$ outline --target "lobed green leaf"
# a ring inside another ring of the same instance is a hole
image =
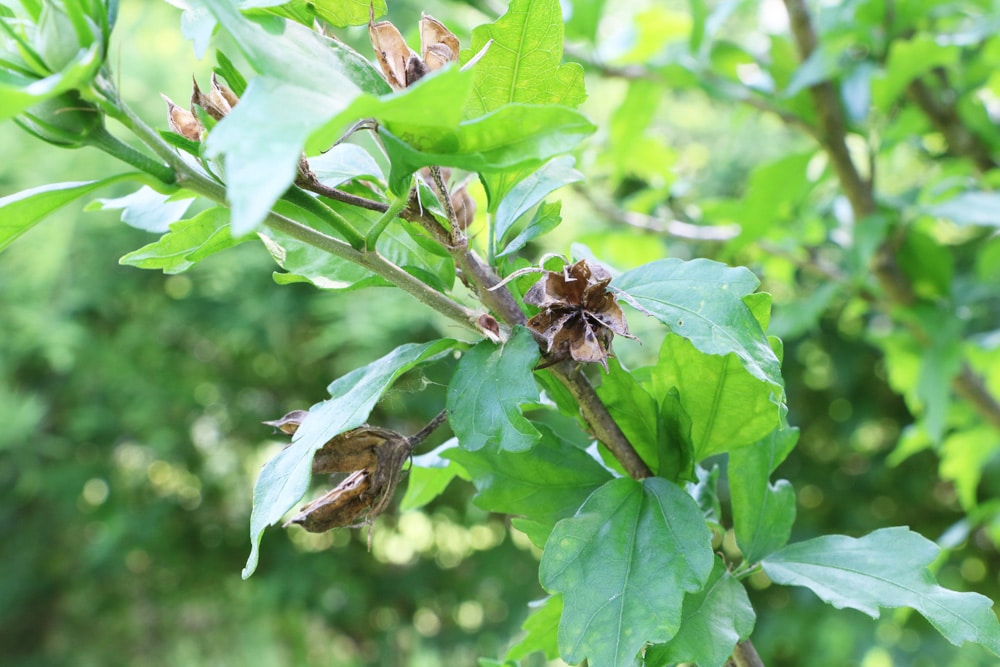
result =
[[[155,242],[131,252],[121,258],[118,263],[144,269],[160,269],[166,274],[175,274],[185,271],[202,259],[250,239],[249,238],[235,239],[230,235],[229,218],[229,210],[222,207],[213,207],[189,219],[181,220],[170,225],[170,231]]]

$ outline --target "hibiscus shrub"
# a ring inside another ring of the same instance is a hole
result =
[[[207,93],[195,86],[188,109],[167,100],[167,128],[154,130],[118,94],[106,55],[117,4],[110,0],[27,2],[3,2],[4,49],[0,112],[46,141],[70,147],[93,145],[133,168],[96,181],[43,186],[0,200],[0,248],[51,212],[114,182],[133,181],[142,186],[122,206],[126,223],[138,208],[165,221],[162,238],[121,258],[128,265],[175,274],[238,243],[262,243],[280,268],[275,281],[349,292],[376,285],[401,289],[462,336],[408,342],[329,384],[329,397],[274,422],[292,441],[262,468],[253,492],[250,556],[242,576],[254,574],[263,533],[302,503],[314,475],[349,474],[286,521],[291,530],[321,531],[369,524],[390,507],[405,471],[412,485],[442,490],[456,474],[473,481],[479,507],[503,514],[541,550],[539,582],[550,595],[526,622],[527,636],[496,664],[513,664],[534,651],[597,667],[695,662],[700,665],[760,664],[750,640],[756,617],[744,587],[748,577],[762,571],[774,584],[807,587],[828,603],[878,616],[881,608],[911,607],[953,643],[976,642],[1000,656],[1000,628],[987,597],[942,589],[929,572],[939,547],[906,528],[886,528],[856,539],[836,534],[789,544],[796,505],[791,482],[770,479],[799,437],[788,421],[779,340],[767,335],[771,301],[750,270],[706,260],[663,259],[621,271],[578,244],[570,256],[532,257],[533,242],[560,224],[560,202],[544,200],[562,186],[582,179],[569,154],[596,129],[576,107],[585,97],[583,69],[562,59],[564,24],[558,0],[515,0],[495,22],[473,29],[469,50],[440,22],[426,15],[420,22],[421,52],[412,51],[393,24],[374,21],[386,6],[343,2],[295,3],[242,11],[229,0],[190,0],[184,22],[199,54],[208,50],[213,32],[240,48],[239,60],[220,53]],[[382,396],[409,370],[456,358],[441,416],[412,437],[365,423]],[[318,21],[335,28],[368,23],[373,52],[362,54],[314,29]],[[641,330],[647,363],[630,368],[614,354],[615,341]],[[409,457],[430,431],[445,424],[455,436],[428,456]],[[106,118],[118,122],[142,143],[138,150],[105,131]],[[719,496],[724,462],[728,493]]]

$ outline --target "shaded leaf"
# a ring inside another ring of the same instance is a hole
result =
[[[831,535],[789,545],[762,561],[763,569],[775,583],[807,587],[833,607],[857,609],[874,618],[880,618],[880,608],[910,607],[919,612],[952,644],[959,645],[966,641],[978,643],[995,655],[1000,656],[1000,626],[989,599],[976,593],[962,593],[939,587],[928,568],[937,557],[940,551],[937,545],[903,526],[878,530],[861,538]]]
[[[796,501],[793,487],[787,480],[780,480],[774,484],[769,483],[770,475],[795,445],[798,439],[798,428],[778,429],[752,445],[731,452],[729,456],[729,482],[734,528],[737,542],[747,562],[754,563],[783,547],[789,539],[796,512]]]
[[[457,439],[452,438],[430,452],[412,457],[412,464],[407,477],[407,488],[400,504],[400,511],[410,511],[424,506],[441,494],[456,476],[468,480],[468,473],[455,461],[442,455],[458,449]]]
[[[292,443],[264,466],[255,484],[250,529],[252,548],[247,564],[242,573],[244,579],[252,575],[258,564],[260,539],[267,526],[274,524],[301,499],[308,487],[312,471],[313,454],[336,435],[363,424],[381,396],[399,376],[418,365],[432,360],[439,355],[455,347],[456,342],[448,338],[423,344],[404,344],[378,360],[347,374],[330,384],[328,388],[331,398],[313,406],[294,434]]]
[[[510,648],[505,656],[505,660],[520,660],[534,652],[541,651],[548,660],[555,660],[559,655],[557,638],[559,621],[563,611],[562,596],[554,595],[543,600],[530,603],[534,610],[520,627],[528,634]]]
[[[764,333],[751,311],[741,299],[756,290],[758,279],[746,268],[731,268],[719,263],[702,259],[686,261],[671,258],[650,263],[621,275],[611,285],[626,292],[643,308],[664,324],[673,332],[691,341],[697,349],[707,354],[718,355],[735,354],[751,375],[780,389],[783,385],[779,362]]]
[[[497,253],[497,257],[502,257],[518,251],[531,241],[540,236],[545,234],[553,229],[561,223],[561,201],[552,203],[544,203],[536,209],[535,213],[531,220],[519,234],[506,245],[502,252]]]
[[[494,218],[494,233],[497,240],[502,242],[519,218],[536,206],[547,196],[560,187],[583,179],[583,175],[573,168],[576,159],[571,156],[561,156],[551,160],[521,182],[499,203]]]
[[[489,445],[496,445],[511,452],[527,450],[540,436],[538,430],[521,413],[521,404],[538,401],[539,393],[531,371],[540,357],[539,347],[525,327],[516,327],[510,338],[500,346],[485,339],[463,355],[448,388],[447,405],[449,422],[463,449],[474,451]]]
[[[612,480],[593,493],[573,517],[559,522],[548,539],[540,566],[540,582],[550,592],[564,594],[564,610],[559,629],[559,645],[563,660],[574,664],[586,659],[596,667],[633,665],[638,651],[647,643],[671,640],[680,627],[684,594],[699,590],[709,578],[714,564],[709,532],[701,512],[690,496],[677,486],[660,478],[652,477],[639,482],[626,478]]]
[[[685,597],[683,606],[681,628],[668,644],[653,645],[645,650],[643,667],[662,667],[679,662],[694,662],[700,667],[723,667],[736,644],[749,636],[753,629],[756,616],[743,585],[729,574],[722,559],[716,557],[710,578],[702,590]]]
[[[458,462],[469,474],[477,490],[474,502],[478,507],[490,511],[527,517],[533,524],[531,531],[526,531],[536,545],[541,546],[558,520],[572,515],[589,495],[613,476],[585,451],[562,440],[543,425],[539,425],[543,437],[533,448],[525,452],[511,452],[489,447],[473,452],[463,449],[454,449],[444,454],[447,458]]]

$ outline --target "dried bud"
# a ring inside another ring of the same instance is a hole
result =
[[[191,111],[182,108],[175,104],[171,99],[166,96],[161,94],[168,107],[168,124],[171,131],[193,141],[197,142],[201,140],[201,135],[204,129],[197,117]]]
[[[466,229],[474,221],[476,210],[476,204],[473,198],[469,194],[466,186],[462,185],[451,193],[450,200],[458,224],[462,229]]]
[[[201,91],[195,79],[191,79],[193,84],[192,89],[191,104],[202,108],[210,116],[216,121],[220,120],[231,111],[231,107],[224,95],[213,88],[208,95]]]
[[[299,426],[308,414],[308,411],[302,410],[293,410],[277,420],[267,421],[262,422],[263,424],[275,427],[282,432],[289,435],[293,435],[297,430]]]
[[[588,264],[586,260],[581,260],[575,264],[568,265],[560,272],[547,271],[525,295],[524,302],[538,307],[542,310],[528,321],[527,326],[541,338],[551,361],[555,362],[571,358],[580,362],[599,362],[606,368],[612,340],[615,334],[631,338],[626,321],[614,295],[606,289],[612,278],[603,267]]]

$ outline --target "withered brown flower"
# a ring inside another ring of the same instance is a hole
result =
[[[581,362],[599,362],[607,371],[607,360],[615,334],[635,339],[629,332],[626,320],[614,294],[607,289],[612,277],[603,267],[583,259],[574,264],[565,266],[561,271],[547,271],[529,290],[524,298],[525,303],[539,307],[541,311],[527,322],[527,326],[542,340],[551,363],[571,359]]]
[[[387,81],[394,90],[400,90],[414,83],[429,72],[437,70],[449,63],[458,59],[459,41],[444,25],[429,15],[423,14],[419,25],[421,44],[420,56],[408,46],[398,29],[391,22],[383,21],[376,23],[370,18],[369,27],[370,39],[380,66]]]

